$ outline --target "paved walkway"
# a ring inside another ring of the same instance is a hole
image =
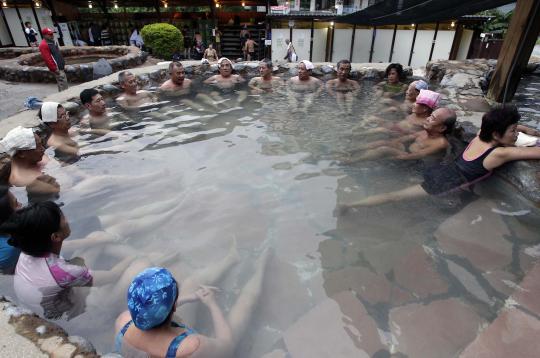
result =
[[[30,96],[34,96],[39,98],[43,98],[58,91],[56,83],[31,83],[9,82],[4,80],[0,80],[0,121],[26,109],[23,105],[25,99]]]

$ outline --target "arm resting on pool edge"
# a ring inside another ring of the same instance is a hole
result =
[[[485,168],[489,170],[494,169],[502,165],[507,162],[519,160],[540,160],[540,147],[500,147],[495,149],[492,153],[485,158],[483,163]]]

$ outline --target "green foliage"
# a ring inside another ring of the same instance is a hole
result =
[[[183,50],[183,37],[181,31],[173,25],[166,23],[157,23],[146,25],[142,28],[141,32],[145,45],[146,46],[152,49],[152,54],[157,57],[167,60],[171,60],[173,53]]]
[[[511,18],[513,14],[513,10],[507,13],[504,13],[496,9],[488,10],[479,13],[482,15],[491,16],[491,19],[485,23],[482,29],[483,32],[487,32],[497,34],[501,36],[499,37],[504,37],[504,35],[508,29]]]

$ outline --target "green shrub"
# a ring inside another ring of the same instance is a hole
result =
[[[173,53],[183,50],[183,37],[181,31],[173,25],[166,23],[157,23],[146,25],[142,28],[141,33],[143,39],[146,46],[152,49],[152,54],[157,57],[167,60],[171,60]]]

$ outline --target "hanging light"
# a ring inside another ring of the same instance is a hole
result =
[[[413,23],[412,22],[411,27],[415,27],[415,24]]]
[[[245,2],[243,2],[241,3],[242,7],[245,7]]]
[[[334,22],[332,20],[330,23],[331,28],[332,27],[334,26]]]
[[[219,2],[218,4],[217,2],[215,5],[216,8],[219,8],[220,6]]]
[[[114,6],[115,7],[113,8],[118,9],[118,5],[115,1]]]
[[[35,1],[35,6],[36,8],[40,8],[41,6],[41,2],[39,1]]]
[[[453,20],[451,23],[451,27],[455,27],[455,23]]]
[[[89,1],[88,6],[88,8],[92,9],[93,5],[92,7],[92,3],[93,2]]]
[[[7,4],[7,2],[8,1],[4,0],[2,2],[2,6],[5,7],[9,6]]]
[[[166,2],[163,3],[164,8],[168,8],[168,3]]]

